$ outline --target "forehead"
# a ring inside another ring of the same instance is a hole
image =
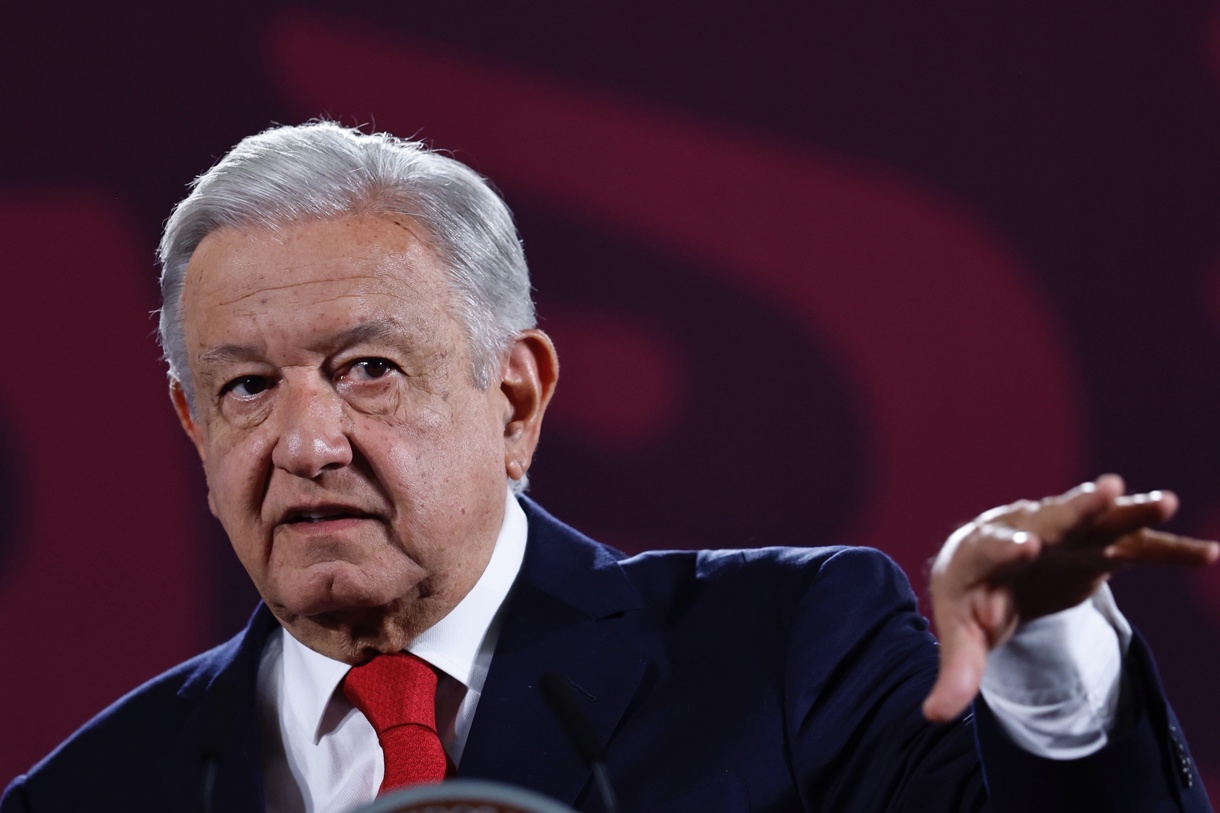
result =
[[[368,215],[295,224],[273,230],[219,229],[200,242],[188,265],[181,301],[181,323],[192,377],[205,389],[234,364],[260,359],[276,364],[311,364],[361,340],[370,330],[380,346],[388,341],[417,360],[466,357],[469,343],[455,309],[447,269],[423,237],[425,232],[405,217]]]
[[[262,308],[379,294],[419,304],[427,301],[446,302],[449,298],[448,277],[442,264],[426,240],[422,228],[405,216],[363,215],[291,224],[271,229],[224,228],[211,233],[198,245],[187,267],[183,298],[183,312],[201,309],[258,310]]]

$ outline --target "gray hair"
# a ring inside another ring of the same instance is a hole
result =
[[[495,366],[515,335],[536,324],[527,266],[509,208],[485,180],[464,164],[433,151],[420,142],[400,139],[386,133],[367,134],[323,120],[296,126],[277,127],[244,139],[191,185],[191,193],[177,205],[167,221],[157,254],[162,268],[159,336],[171,377],[180,383],[193,413],[196,404],[180,309],[186,269],[193,252],[207,235],[224,227],[273,229],[298,222],[361,214],[400,214],[410,217],[427,232],[431,247],[448,268],[457,311],[471,345],[474,381],[483,389],[490,385]]]

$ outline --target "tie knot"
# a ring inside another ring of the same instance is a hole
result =
[[[419,725],[435,732],[435,700],[437,684],[437,674],[433,667],[410,653],[395,653],[376,656],[366,663],[353,667],[344,679],[343,690],[349,701],[364,714],[373,726],[379,738],[388,730],[403,725]]]

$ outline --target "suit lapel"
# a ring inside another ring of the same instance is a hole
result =
[[[258,813],[264,810],[256,703],[256,684],[259,659],[267,636],[278,624],[262,604],[242,634],[198,660],[192,673],[178,692],[180,698],[193,707],[190,714],[167,747],[159,768],[171,810],[199,810],[203,794],[204,775],[201,748],[205,741],[213,741],[220,756],[213,799],[213,810],[229,813]]]
[[[577,803],[591,776],[567,740],[538,689],[538,677],[551,671],[566,679],[604,745],[610,740],[629,702],[639,689],[651,660],[639,629],[645,621],[640,597],[621,570],[613,553],[556,521],[531,502],[523,501],[529,521],[529,541],[522,571],[510,597],[499,639],[459,770],[459,776],[487,778],[528,787],[570,804]]]

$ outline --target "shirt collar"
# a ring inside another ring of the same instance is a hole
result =
[[[528,532],[526,516],[510,491],[507,495],[503,522],[487,566],[470,592],[443,618],[409,644],[407,649],[462,684],[468,690],[480,694],[490,665],[491,647],[485,645],[490,631],[494,636],[493,623],[522,565]],[[330,726],[323,725],[329,702],[351,666],[323,655],[300,643],[289,633],[282,636],[285,701],[296,706],[298,716],[309,724],[315,744]]]

